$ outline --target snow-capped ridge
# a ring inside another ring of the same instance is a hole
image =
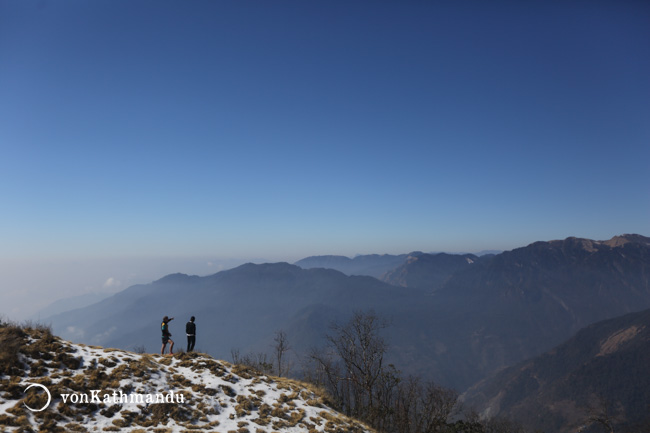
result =
[[[313,386],[292,380],[263,375],[248,367],[230,364],[200,353],[182,353],[171,356],[144,354],[71,343],[53,336],[47,329],[35,329],[0,325],[0,343],[2,347],[2,363],[0,367],[0,427],[7,432],[28,430],[41,431],[133,431],[142,432],[165,431],[170,433],[192,430],[210,431],[297,432],[373,432],[368,426],[344,416],[327,406],[327,396]]]

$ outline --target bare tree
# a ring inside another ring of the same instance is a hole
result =
[[[385,365],[384,356],[388,347],[380,333],[388,324],[373,312],[357,312],[344,324],[331,325],[332,332],[326,337],[328,344],[326,348],[312,351],[308,358],[310,364],[306,366],[307,379],[326,388],[333,398],[336,407],[349,416],[353,416],[366,422],[379,432],[402,433],[429,433],[442,432],[469,433],[523,433],[521,426],[504,419],[481,422],[477,416],[465,416],[459,411],[462,406],[458,401],[458,392],[430,382],[424,383],[413,377],[401,379],[399,371],[392,365]]]
[[[343,392],[345,388],[341,385],[345,380],[345,376],[340,365],[336,360],[335,354],[329,350],[317,349],[313,348],[310,352],[307,358],[308,364],[305,369],[306,373],[305,380],[312,383],[325,388],[331,395],[334,401],[334,406],[339,410],[349,412],[349,408],[346,405]]]
[[[271,374],[272,372],[273,366],[272,362],[268,362],[268,358],[266,353],[260,352],[256,353],[252,353],[252,352],[242,356],[240,353],[239,349],[231,349],[231,355],[233,364],[240,365],[244,365],[252,368],[264,374]]]
[[[241,359],[240,350],[235,348],[232,348],[231,351],[231,355],[232,363],[236,365],[239,364],[241,364]]]
[[[420,387],[418,378],[413,377],[409,377],[400,383],[397,390],[394,407],[394,418],[393,416],[394,430],[398,433],[412,433],[416,432],[416,424],[419,417],[419,405],[418,396]]]
[[[383,359],[388,347],[380,333],[388,323],[373,312],[355,312],[350,320],[343,324],[334,323],[331,327],[331,333],[327,336],[328,348],[324,351],[313,351],[309,358],[317,364],[317,376],[321,377],[344,413],[364,420],[379,429],[387,422],[394,399],[394,390],[398,381],[397,372],[393,366],[386,366]]]
[[[375,407],[375,388],[383,370],[383,360],[386,349],[386,344],[378,332],[387,326],[385,321],[372,312],[367,313],[355,312],[349,322],[344,325],[332,324],[333,335],[328,336],[329,343],[335,348],[345,367],[346,379],[351,387],[351,406],[356,408],[356,415],[367,415],[368,410]]]
[[[280,331],[276,331],[274,341],[275,343],[274,348],[275,356],[277,364],[277,375],[281,377],[289,374],[289,367],[285,359],[285,355],[291,348],[289,344],[288,339],[286,333],[282,330],[278,330]]]
[[[608,433],[614,433],[614,425],[618,420],[616,415],[613,411],[612,406],[604,395],[599,395],[594,399],[598,400],[594,404],[590,404],[588,408],[588,420],[590,423],[599,425]]]
[[[399,384],[394,409],[394,431],[401,433],[423,433],[443,431],[448,426],[449,419],[457,405],[458,394],[453,390],[442,387],[432,382],[422,385],[418,378],[409,377]]]

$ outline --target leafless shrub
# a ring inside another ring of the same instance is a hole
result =
[[[276,365],[276,374],[280,377],[288,375],[289,371],[289,367],[286,362],[285,355],[291,348],[289,344],[288,339],[286,333],[282,330],[278,330],[280,331],[276,331],[274,341],[275,343],[274,348],[274,352],[277,364]]]

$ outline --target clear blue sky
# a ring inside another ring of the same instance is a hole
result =
[[[268,1],[54,1],[0,0],[0,259],[8,261],[115,257],[262,257],[272,260],[293,260],[312,254],[401,253],[412,251],[476,251],[487,248],[510,249],[535,241],[577,236],[600,239],[631,232],[650,235],[650,3],[641,1],[582,2]]]

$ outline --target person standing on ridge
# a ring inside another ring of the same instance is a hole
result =
[[[168,321],[169,322],[175,318],[168,318],[168,316],[164,316],[161,326],[162,336],[162,342],[161,355],[164,355],[165,349],[168,342],[171,343],[169,349],[169,355],[173,354],[174,341],[169,338],[173,335],[169,331]]]
[[[195,345],[196,337],[195,338],[196,331],[195,318],[193,315],[188,323],[187,321],[186,327],[187,341],[187,352],[189,352],[193,351]]]

